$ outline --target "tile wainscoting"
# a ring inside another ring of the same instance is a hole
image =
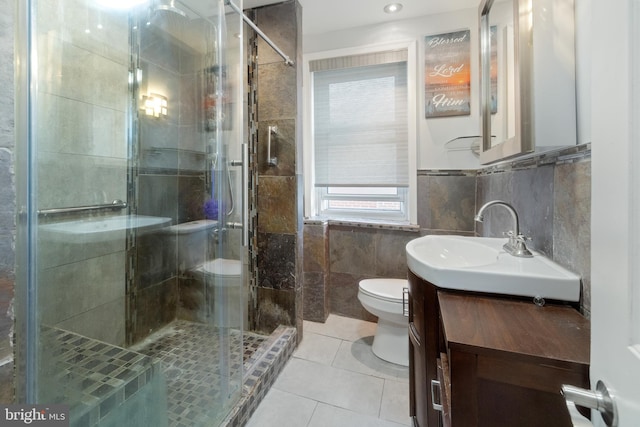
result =
[[[399,227],[308,219],[304,227],[304,319],[322,323],[332,313],[364,320],[376,320],[361,305],[357,298],[358,284],[361,279],[380,277],[405,278],[407,270],[405,252],[405,244],[414,238],[430,234],[476,235],[500,238],[511,222],[500,210],[491,211],[483,224],[475,223],[473,219],[478,208],[487,201],[499,199],[509,202],[516,208],[520,218],[521,230],[533,239],[529,245],[582,277],[583,291],[580,305],[584,316],[590,316],[590,218],[591,156],[590,143],[566,149],[494,165],[478,170],[418,170],[418,226]]]

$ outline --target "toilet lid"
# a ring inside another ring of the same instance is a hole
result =
[[[241,272],[241,262],[238,260],[233,260],[221,258],[217,258],[206,262],[202,265],[202,269],[207,272],[215,275],[222,276],[240,276]]]
[[[403,296],[403,288],[408,288],[408,280],[400,279],[380,278],[382,279],[367,279],[359,282],[359,290],[365,294],[375,298],[393,302],[402,302]]]

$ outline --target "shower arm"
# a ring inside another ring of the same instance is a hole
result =
[[[271,47],[284,59],[285,64],[290,66],[294,66],[296,64],[263,32],[259,28],[256,24],[243,13],[243,11],[230,0],[225,0],[225,4],[227,4],[237,13],[241,15],[243,19],[251,28],[255,30],[258,35]]]

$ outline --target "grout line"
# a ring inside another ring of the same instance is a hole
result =
[[[306,399],[316,402],[310,418],[305,427],[309,426],[317,413],[318,409],[320,403],[345,411],[356,414],[360,414],[364,417],[368,417],[377,418],[378,420],[394,424],[403,425],[394,421],[383,419],[381,418],[382,404],[384,401],[384,395],[387,385],[387,381],[396,381],[400,382],[398,378],[384,378],[371,374],[364,373],[334,366],[334,365],[343,342],[347,344],[354,342],[344,339],[336,338],[340,340],[340,344],[334,356],[330,366],[328,366],[324,363],[299,357],[295,357],[299,360],[314,364],[315,365],[326,367],[340,371],[348,372],[352,374],[365,376],[367,377],[381,379],[382,381],[382,389],[378,405],[377,416],[372,414],[370,415],[360,413],[351,409],[345,408],[331,403],[325,402],[297,394],[290,391],[281,389],[274,385],[271,387],[282,392],[297,396]],[[316,332],[314,333],[318,335],[323,335]],[[286,365],[283,371],[287,369]],[[312,365],[310,368],[314,369]],[[292,361],[290,360],[287,365]]]
[[[383,378],[383,385],[380,397],[380,399],[378,411],[378,419],[381,419],[381,414],[383,398],[385,390],[386,382],[385,378],[384,380]]]
[[[319,401],[315,400],[315,405],[310,417],[306,425],[307,427],[310,426],[314,416],[317,410],[319,405]]]
[[[342,346],[342,344],[346,341],[341,339],[337,349],[331,361],[330,366],[330,367],[337,368],[334,366],[334,362],[335,363],[339,353]]]

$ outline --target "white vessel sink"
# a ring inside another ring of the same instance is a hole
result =
[[[580,277],[557,264],[543,255],[532,250],[533,258],[519,258],[506,253],[502,247],[508,239],[502,238],[469,237],[446,235],[431,235],[412,240],[406,245],[407,262],[409,269],[418,276],[440,288],[521,296],[537,297],[574,302],[579,301],[580,293]]]
[[[91,218],[79,220],[65,221],[54,223],[40,225],[40,232],[45,234],[48,239],[59,241],[65,241],[73,243],[78,241],[87,242],[96,242],[116,239],[120,239],[124,237],[122,233],[128,229],[135,229],[140,233],[148,232],[171,224],[171,218],[139,215],[120,215],[116,216]]]

